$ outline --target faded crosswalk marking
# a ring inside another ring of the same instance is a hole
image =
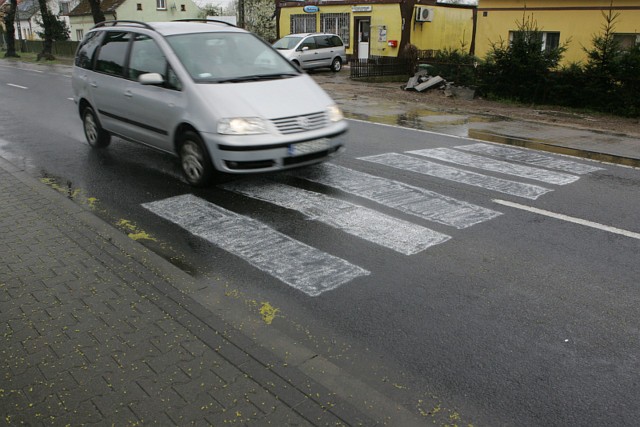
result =
[[[380,164],[403,170],[407,170],[418,173],[486,189],[529,199],[535,200],[540,196],[554,190],[536,185],[518,182],[467,171],[461,169],[443,165],[397,153],[386,153],[386,154],[364,157],[359,159]]]
[[[518,162],[562,171],[581,175],[604,169],[603,168],[572,161],[544,155],[534,152],[525,150],[482,143],[478,143],[470,145],[457,146],[456,149],[487,155],[505,160]]]
[[[260,222],[229,211],[192,195],[183,195],[141,205],[146,209],[182,227],[188,231],[245,260],[256,267],[289,285],[311,296],[316,296],[333,289],[358,277],[371,273],[342,259],[323,252],[276,231]]]
[[[389,216],[367,208],[321,194],[265,180],[252,180],[225,184],[222,188],[300,212],[309,218],[318,221],[379,245],[386,247],[406,255],[411,255],[448,240],[449,236],[409,222]]]
[[[497,217],[502,214],[496,211],[478,206],[417,187],[396,181],[375,176],[331,164],[327,163],[291,172],[295,176],[314,182],[333,187],[345,192],[356,195],[419,217],[425,219],[460,229]]]
[[[476,168],[520,177],[558,185],[565,185],[576,181],[580,177],[560,172],[547,170],[524,165],[514,164],[481,156],[466,153],[446,148],[437,148],[409,151],[406,153],[418,155],[464,166]]]

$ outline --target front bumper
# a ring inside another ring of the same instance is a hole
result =
[[[311,132],[300,133],[292,135],[259,135],[233,136],[214,134],[204,134],[203,136],[215,168],[222,172],[236,174],[266,172],[295,168],[321,162],[344,150],[344,135],[348,129],[345,120],[331,126]],[[318,144],[318,149],[296,154],[293,145],[321,140],[324,144]]]

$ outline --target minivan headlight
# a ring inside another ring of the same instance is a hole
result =
[[[340,121],[344,119],[344,116],[342,110],[337,105],[333,104],[334,105],[330,105],[327,109],[328,116],[330,121],[332,122],[336,122]]]
[[[225,119],[221,119],[218,123],[217,130],[219,134],[238,135],[243,135],[267,133],[267,129],[265,121],[260,118],[227,118]]]

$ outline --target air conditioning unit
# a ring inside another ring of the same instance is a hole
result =
[[[421,7],[417,7],[416,10],[416,16],[415,21],[418,22],[430,22],[433,20],[434,10],[433,8]]]

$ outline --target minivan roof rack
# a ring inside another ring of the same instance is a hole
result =
[[[182,19],[172,20],[172,22],[197,22],[212,23],[216,23],[225,24],[229,26],[236,27],[238,27],[235,25],[225,21],[212,19],[198,18],[185,18],[187,19]]]
[[[93,28],[96,28],[106,26],[114,26],[124,24],[129,24],[138,25],[147,29],[149,29],[155,31],[157,30],[150,25],[146,23],[141,21],[129,20],[110,20],[108,21],[103,21],[96,24]]]

